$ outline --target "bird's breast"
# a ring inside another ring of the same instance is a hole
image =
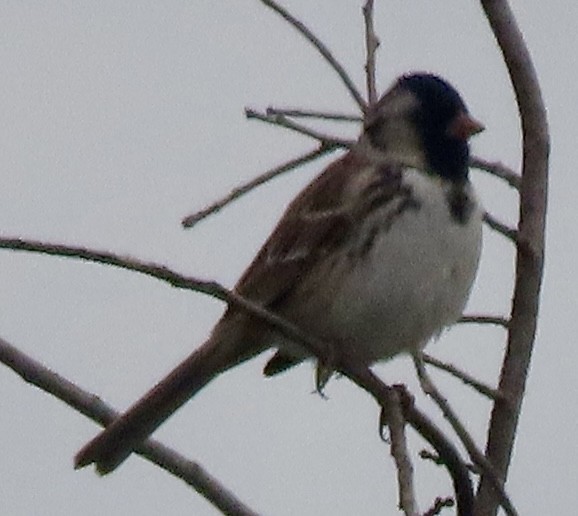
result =
[[[464,186],[464,202],[468,202],[467,218],[459,220],[452,214],[450,185],[413,169],[406,169],[401,183],[407,194],[398,197],[367,215],[350,243],[350,251],[325,271],[327,281],[333,286],[328,291],[329,298],[320,304],[326,307],[323,313],[310,312],[323,321],[324,337],[343,345],[356,347],[356,353],[370,363],[388,358],[400,352],[410,352],[424,346],[430,338],[459,318],[467,301],[475,277],[481,250],[482,213],[470,184]]]

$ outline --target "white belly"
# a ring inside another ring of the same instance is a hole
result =
[[[468,298],[475,276],[481,251],[482,213],[472,192],[471,197],[475,205],[469,220],[464,224],[453,220],[448,208],[446,194],[439,179],[432,178],[414,170],[404,172],[404,184],[409,186],[420,205],[418,209],[406,209],[395,219],[388,231],[382,232],[376,237],[370,250],[363,256],[361,265],[353,266],[350,260],[342,260],[323,279],[332,283],[332,288],[323,289],[327,299],[321,299],[315,295],[306,303],[299,319],[303,322],[309,320],[319,336],[337,346],[354,346],[356,356],[368,363],[386,359],[401,352],[411,352],[424,347],[431,338],[460,317]],[[376,218],[367,220],[368,227],[373,227],[384,213],[377,213]]]

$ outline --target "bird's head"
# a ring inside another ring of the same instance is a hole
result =
[[[393,159],[427,170],[449,180],[462,181],[467,178],[468,170],[469,148],[468,141],[471,136],[480,132],[484,129],[483,125],[471,117],[464,102],[456,90],[444,80],[432,74],[417,73],[401,76],[375,105],[365,120],[363,137],[370,146]]]

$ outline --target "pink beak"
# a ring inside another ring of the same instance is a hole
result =
[[[452,137],[461,140],[467,140],[472,136],[481,132],[485,129],[485,126],[465,112],[461,112],[453,119],[448,128],[447,134]]]

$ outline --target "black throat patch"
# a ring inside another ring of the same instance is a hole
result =
[[[464,225],[469,221],[473,210],[473,203],[466,189],[466,183],[462,182],[458,183],[454,182],[447,194],[447,201],[452,219],[458,223]]]

